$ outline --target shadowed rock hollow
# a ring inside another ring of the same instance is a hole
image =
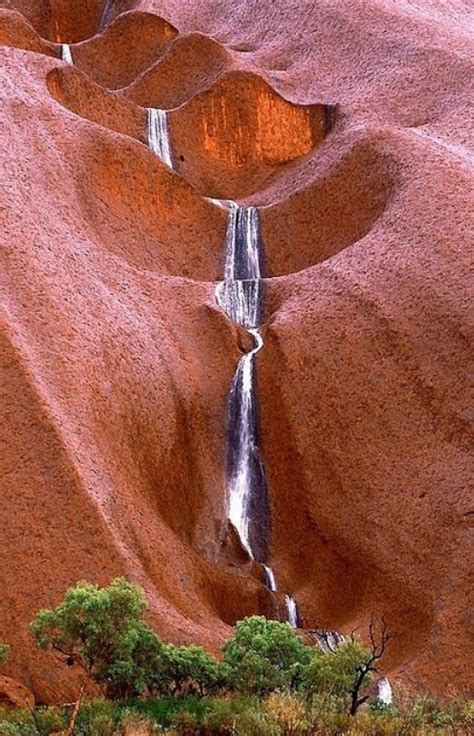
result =
[[[297,598],[303,625],[347,631],[384,612],[396,634],[383,665],[386,673],[439,693],[468,690],[472,624],[468,582],[472,510],[468,493],[472,439],[467,374],[472,323],[469,296],[471,258],[472,138],[469,122],[473,51],[464,2],[385,0],[259,3],[187,0],[100,2],[1,0],[0,5],[0,92],[2,239],[0,252],[1,522],[5,543],[1,563],[0,638],[13,646],[7,672],[45,701],[72,698],[75,682],[59,673],[53,659],[33,652],[27,626],[38,607],[56,604],[66,587],[81,578],[104,583],[121,573],[143,585],[150,601],[150,621],[166,638],[218,648],[236,619],[259,611],[271,616],[275,606],[256,566],[249,563],[225,519],[225,408],[232,375],[247,338],[215,305],[214,286],[223,274],[226,213],[203,196],[230,197],[261,208],[265,276],[264,345],[257,358],[262,445],[271,511],[270,561],[281,587]],[[165,166],[146,146],[146,107],[167,107],[176,172]],[[71,43],[75,68],[60,62],[58,43]]]

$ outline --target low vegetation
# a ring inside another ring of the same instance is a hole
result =
[[[2,663],[8,660],[10,652],[10,648],[7,644],[0,643],[0,663]]]
[[[62,733],[78,736],[146,736],[150,734],[221,736],[328,736],[332,734],[406,736],[437,734],[471,734],[474,726],[473,701],[464,700],[443,705],[432,699],[411,697],[399,689],[396,706],[385,704],[373,697],[372,679],[389,638],[386,622],[382,620],[378,634],[373,620],[369,632],[369,648],[352,636],[330,653],[308,644],[287,624],[256,616],[238,622],[233,635],[224,645],[220,662],[197,646],[176,646],[163,642],[144,621],[146,602],[142,590],[123,579],[117,579],[105,588],[83,582],[68,590],[58,608],[41,610],[30,625],[37,647],[54,652],[64,667],[74,667],[81,675],[79,698],[74,705],[61,707],[38,707],[32,710],[0,708],[0,736],[45,736]],[[105,694],[101,699],[83,700],[83,693],[90,682]],[[0,644],[0,661],[8,657],[8,646]]]

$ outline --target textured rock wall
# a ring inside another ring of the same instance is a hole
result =
[[[225,521],[224,420],[227,391],[245,338],[215,306],[214,283],[223,272],[225,213],[205,200],[207,194],[261,205],[266,273],[265,349],[257,356],[263,446],[272,510],[271,564],[282,586],[297,598],[304,624],[347,630],[384,611],[396,636],[384,664],[387,672],[442,693],[467,688],[473,624],[468,597],[470,511],[469,494],[471,431],[467,375],[472,321],[469,298],[472,233],[472,139],[468,116],[472,90],[472,49],[466,4],[460,1],[348,0],[257,2],[134,2],[1,0],[0,5],[2,213],[0,328],[2,534],[0,638],[13,644],[9,673],[47,701],[71,696],[73,685],[47,656],[33,653],[27,625],[38,607],[56,604],[66,586],[81,578],[103,583],[122,573],[146,587],[152,624],[166,637],[218,647],[237,617],[274,610],[268,593],[231,538],[220,548]],[[172,173],[145,147],[146,106],[171,107],[170,126],[178,173]],[[71,42],[75,68],[58,59],[60,42]],[[325,139],[329,108],[333,128]]]

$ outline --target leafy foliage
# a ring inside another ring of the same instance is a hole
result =
[[[398,709],[378,710],[367,709],[350,717],[338,696],[320,695],[310,702],[297,693],[272,693],[266,698],[234,696],[200,698],[193,696],[129,701],[125,703],[100,699],[85,702],[82,706],[75,725],[74,736],[150,736],[157,733],[178,734],[182,736],[329,736],[423,736],[472,736],[474,724],[473,701],[464,700],[443,704],[432,698],[412,698]],[[50,736],[63,730],[66,722],[66,709],[40,707],[31,712],[27,709],[0,709],[0,736]]]
[[[63,709],[56,707],[45,707],[41,706],[32,710],[25,708],[0,708],[0,736],[50,736],[55,733],[61,732],[65,728],[66,722],[66,715]]]
[[[119,577],[106,588],[82,582],[66,591],[63,601],[57,608],[41,610],[30,626],[39,648],[54,650],[69,665],[79,665],[94,682],[103,686],[108,697],[114,699],[123,699],[137,696],[146,691],[156,694],[208,693],[217,687],[219,680],[219,669],[216,660],[201,647],[165,645],[142,619],[146,606],[143,590]]]
[[[360,713],[358,708],[367,700],[366,687],[372,677],[389,637],[384,617],[377,629],[373,618],[369,628],[369,647],[363,646],[354,636],[329,653],[307,645],[290,625],[255,616],[245,619],[237,624],[234,635],[224,645],[222,666],[201,647],[165,645],[143,620],[146,605],[143,591],[120,577],[104,588],[82,582],[69,589],[59,607],[40,611],[30,626],[39,648],[54,650],[65,663],[82,667],[86,676],[102,686],[109,698],[81,703],[83,688],[74,708],[0,711],[0,736],[47,736],[63,730],[69,719],[66,734],[77,736],[119,736],[134,733],[150,736],[170,727],[179,735],[202,734],[208,736],[328,736],[337,735],[424,736],[428,734],[472,734],[474,722],[474,709],[471,700],[444,705],[432,698],[414,699],[390,707],[376,700]],[[145,693],[168,696],[136,700]],[[8,656],[8,647],[0,645],[0,656]],[[222,697],[208,697],[218,690],[224,691]]]
[[[173,697],[153,698],[130,701],[125,704],[127,712],[136,714],[142,720],[148,720],[157,725],[166,727],[170,726],[180,712],[184,711],[191,714],[193,718],[197,721],[201,720],[208,707],[206,700],[193,695],[189,695],[179,698]]]
[[[164,666],[164,676],[163,680],[172,694],[190,694],[194,693],[202,695],[209,693],[216,689],[219,683],[220,671],[216,660],[201,647],[192,645],[178,647],[168,646],[166,650],[166,662]]]
[[[143,591],[122,578],[117,578],[107,588],[87,583],[80,583],[66,591],[63,601],[56,609],[42,609],[30,625],[31,631],[39,647],[45,649],[51,648],[63,658],[68,665],[78,664],[95,678],[100,678],[102,673],[114,660],[128,656],[135,646],[138,634],[137,628],[146,606]]]
[[[223,670],[228,685],[238,691],[261,695],[274,691],[295,687],[301,678],[303,668],[310,660],[311,650],[300,638],[289,624],[281,623],[258,616],[252,616],[237,623],[235,634],[225,644],[223,648],[224,665]]]
[[[317,693],[325,693],[342,696],[351,692],[360,667],[365,663],[370,655],[370,651],[360,643],[356,641],[347,640],[339,645],[334,652],[324,652],[318,648],[313,650],[311,660],[304,670],[302,678],[302,689],[311,696]],[[371,681],[369,672],[366,682]]]
[[[113,658],[103,666],[98,674],[97,681],[105,686],[107,697],[124,699],[134,697],[142,693],[146,690],[159,693],[163,692],[168,664],[167,647],[155,633],[143,621],[138,621],[133,628],[133,635],[128,639],[129,648],[120,651],[119,656]]]
[[[0,663],[3,663],[7,661],[9,657],[10,653],[10,649],[9,645],[2,643],[0,643]]]
[[[150,671],[158,672],[164,657],[165,646],[157,636],[142,620],[146,605],[143,590],[122,578],[118,578],[105,588],[87,583],[80,583],[66,591],[63,601],[57,608],[40,610],[31,625],[31,630],[39,647],[45,649],[51,648],[69,665],[80,665],[96,683],[104,686],[109,697],[129,697],[142,693],[148,683]]]

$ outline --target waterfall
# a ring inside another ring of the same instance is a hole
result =
[[[326,653],[335,653],[337,647],[340,643],[344,642],[344,636],[343,636],[337,632],[330,630],[319,630],[315,632],[316,638],[321,649]]]
[[[218,285],[216,291],[216,297],[219,305],[233,321],[247,328],[257,328],[260,322],[260,310],[262,298],[260,241],[260,227],[258,209],[254,207],[241,208],[235,202],[228,202],[227,206],[229,214],[226,237],[225,280]],[[261,340],[260,336],[256,339]]]
[[[232,383],[228,402],[227,421],[228,432],[227,443],[227,516],[239,534],[241,542],[251,558],[261,562],[265,560],[268,537],[269,517],[265,471],[260,453],[258,430],[258,405],[256,393],[256,380],[255,357],[263,346],[263,340],[259,331],[261,294],[260,233],[258,210],[254,207],[240,207],[234,202],[221,202],[210,200],[228,211],[224,276],[225,280],[216,286],[216,299],[219,305],[233,321],[245,327],[253,338],[253,347],[239,361]]]
[[[285,596],[286,620],[293,628],[298,628],[300,624],[300,620],[296,600],[291,596],[287,594]],[[268,588],[273,592],[277,592],[278,588],[275,575],[271,567],[266,564],[262,564],[265,572],[265,581]],[[277,606],[277,616],[279,620],[278,610]]]
[[[261,561],[265,558],[267,537],[268,517],[266,479],[258,441],[258,410],[255,389],[255,356],[264,344],[257,328],[248,329],[254,338],[254,347],[240,359],[231,387],[228,408],[228,517],[236,529],[243,544],[251,558]]]
[[[378,685],[378,699],[384,703],[384,704],[389,705],[393,702],[392,688],[388,678],[384,677],[379,680]]]
[[[240,280],[234,281],[226,280],[217,285],[216,296],[219,305],[233,321],[249,329],[258,327],[260,318],[261,292],[261,282],[258,280]],[[262,339],[259,334],[258,338],[261,342]]]
[[[61,44],[60,49],[60,58],[65,62],[72,65],[74,64],[71,48],[69,44]]]
[[[173,169],[173,161],[172,157],[167,115],[167,111],[157,108],[147,108],[147,124],[148,144],[151,150],[169,167]]]
[[[294,628],[299,628],[299,618],[297,606],[296,602],[294,598],[287,593],[285,596],[285,602],[287,613],[287,619],[289,624]]]
[[[272,569],[269,565],[264,564],[263,566],[265,573],[266,584],[269,589],[273,592],[277,592],[277,588],[276,579]]]
[[[225,281],[246,280],[261,280],[260,219],[257,207],[239,207],[235,202],[229,201],[229,217],[226,238]]]
[[[227,210],[228,214],[224,271],[224,280],[216,286],[216,299],[219,305],[232,321],[246,328],[254,340],[253,348],[240,359],[231,387],[227,415],[228,437],[227,481],[228,515],[250,557],[262,563],[265,573],[265,582],[270,591],[278,592],[276,577],[271,567],[265,564],[269,531],[269,513],[265,472],[259,449],[258,424],[258,410],[255,381],[255,356],[263,346],[263,340],[258,329],[260,322],[262,298],[262,255],[259,210],[255,207],[240,207],[237,203],[209,198],[212,203]],[[288,621],[295,629],[300,624],[296,601],[292,596],[286,595],[285,600]]]

